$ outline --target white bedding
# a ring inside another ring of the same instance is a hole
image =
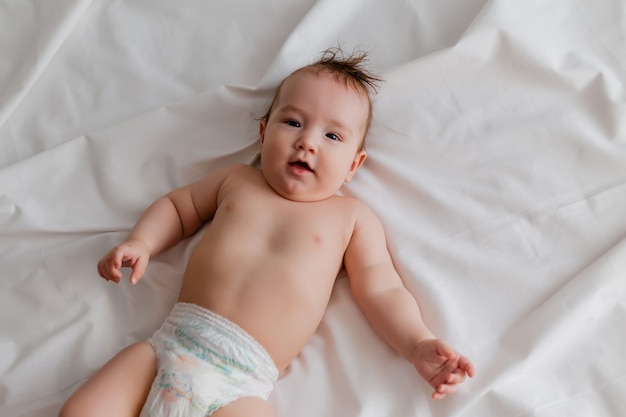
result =
[[[371,68],[387,79],[374,101],[375,115],[367,146],[370,158],[343,192],[361,198],[377,212],[386,227],[393,259],[432,329],[474,360],[478,373],[453,396],[437,403],[430,399],[430,388],[373,333],[352,299],[345,279],[339,278],[326,316],[314,337],[277,384],[271,400],[278,416],[597,417],[626,416],[626,7],[623,0],[396,0],[86,1],[0,0],[0,416],[54,416],[65,398],[119,349],[152,333],[175,301],[186,258],[198,237],[193,237],[154,259],[139,286],[108,284],[97,276],[95,263],[110,246],[122,240],[142,211],[157,197],[197,178],[214,167],[233,162],[254,163],[257,146],[257,122],[278,82],[292,70],[313,60],[323,49],[340,44],[348,51],[357,46],[371,51]]]

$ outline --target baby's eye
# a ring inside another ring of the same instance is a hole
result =
[[[334,141],[336,141],[340,140],[340,137],[337,135],[333,133],[329,133],[325,136]]]
[[[299,122],[294,120],[287,120],[286,123],[287,124],[290,126],[300,128],[298,127],[302,127],[301,126]]]

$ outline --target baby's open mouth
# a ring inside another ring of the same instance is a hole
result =
[[[297,167],[308,171],[313,172],[313,169],[304,161],[295,161],[289,163],[290,166]]]

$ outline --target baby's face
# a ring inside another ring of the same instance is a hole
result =
[[[262,171],[267,182],[281,196],[296,201],[319,201],[334,195],[345,181],[349,181],[366,158],[366,152],[361,149],[369,112],[369,101],[365,93],[361,93],[337,80],[335,75],[324,72],[317,73],[306,70],[293,74],[284,82],[267,121],[262,121],[260,126]]]

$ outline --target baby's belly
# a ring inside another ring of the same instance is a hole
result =
[[[284,370],[297,355],[308,341],[320,323],[329,300],[336,274],[328,270],[321,274],[302,272],[310,269],[297,270],[277,262],[265,261],[252,262],[253,266],[246,267],[245,260],[226,269],[205,259],[195,263],[192,259],[185,274],[179,300],[200,305],[236,323],[261,343],[273,359],[280,371]]]

